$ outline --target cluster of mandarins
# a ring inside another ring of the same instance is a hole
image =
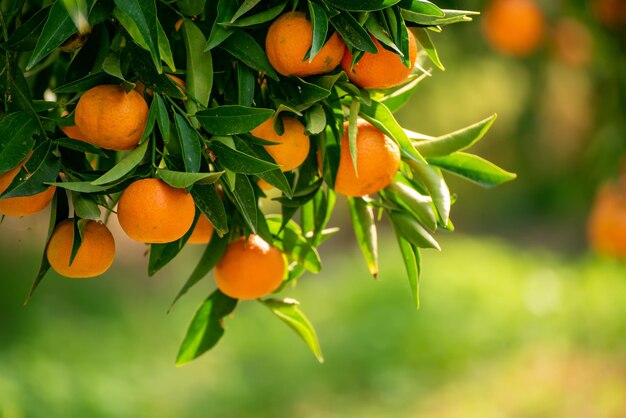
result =
[[[282,75],[303,77],[330,72],[340,65],[354,84],[365,89],[390,88],[404,83],[411,73],[417,56],[416,38],[409,31],[410,65],[406,66],[398,55],[383,48],[376,39],[371,38],[378,48],[378,53],[365,53],[358,63],[352,66],[352,55],[338,34],[333,34],[313,60],[304,60],[312,42],[312,25],[302,12],[288,12],[276,19],[269,28],[265,44],[267,56],[274,69]],[[99,85],[81,95],[75,110],[74,125],[61,128],[67,136],[109,150],[128,150],[137,146],[145,130],[149,110],[144,96],[152,93],[142,85],[128,92],[119,85]],[[122,229],[131,239],[144,243],[164,243],[176,241],[185,235],[194,224],[195,206],[192,196],[184,189],[177,189],[156,178],[144,178],[131,183],[121,194],[116,211]],[[279,287],[285,274],[285,263],[282,253],[258,236],[252,235],[232,242],[215,268],[215,278],[218,288],[226,295],[239,299],[253,299],[269,294]],[[356,171],[350,154],[347,122],[341,144],[340,161],[334,187],[337,192],[347,196],[362,196],[376,193],[390,184],[400,166],[400,150],[397,144],[372,125],[364,121],[358,121]],[[70,263],[74,237],[74,222],[70,218],[57,226],[45,252],[50,265],[58,273],[66,277],[83,278],[101,275],[111,266],[115,255],[115,244],[112,234],[104,224],[89,219],[82,229],[81,245]],[[310,152],[310,143],[303,124],[295,118],[283,117],[284,132],[281,136],[274,130],[272,117],[252,130],[251,135],[276,143],[265,148],[284,172],[296,169],[304,162]],[[0,200],[0,213],[12,216],[27,216],[42,210],[52,199],[56,188],[52,187],[38,195]],[[203,213],[197,221],[188,243],[208,243],[214,228]],[[6,189],[20,170],[20,166],[0,176],[0,192]],[[171,75],[175,82],[184,88],[184,81]]]

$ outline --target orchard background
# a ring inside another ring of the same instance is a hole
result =
[[[204,284],[203,292],[190,292],[168,316],[164,312],[202,253],[200,248],[186,248],[154,277],[146,277],[145,246],[125,238],[112,219],[118,250],[116,262],[103,277],[78,283],[50,274],[28,307],[21,306],[40,259],[48,222],[46,213],[28,218],[5,218],[0,226],[0,263],[3,269],[0,294],[0,413],[4,416],[250,416],[462,416],[620,417],[626,413],[624,343],[624,269],[617,250],[602,255],[587,246],[587,223],[597,188],[607,180],[618,179],[625,140],[625,19],[620,1],[537,1],[544,19],[541,35],[528,53],[513,55],[485,39],[489,3],[440,0],[439,7],[482,11],[473,23],[451,26],[435,38],[446,72],[433,69],[433,77],[422,82],[410,103],[397,116],[405,128],[437,136],[477,122],[497,110],[499,120],[475,152],[519,174],[517,181],[489,192],[447,177],[458,198],[452,211],[457,233],[441,238],[443,253],[425,252],[421,283],[421,309],[415,313],[401,259],[389,225],[379,225],[380,279],[372,280],[354,239],[348,206],[340,198],[330,224],[342,229],[319,249],[324,263],[321,275],[304,277],[287,295],[300,300],[322,343],[326,364],[319,366],[292,333],[260,304],[242,303],[233,318],[227,318],[227,336],[209,354],[178,370],[171,365],[190,318],[210,287]],[[606,220],[618,233],[623,223],[619,218]]]

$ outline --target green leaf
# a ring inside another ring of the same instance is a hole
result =
[[[186,68],[186,79],[187,89],[204,107],[208,106],[211,91],[213,82],[213,65],[211,51],[204,52],[204,46],[206,42],[201,30],[189,19],[186,18],[182,26],[183,37],[185,45],[187,59]]]
[[[419,14],[427,15],[432,16],[444,17],[445,13],[437,6],[431,2],[426,0],[401,0],[398,4],[400,8]]]
[[[305,119],[306,123],[305,128],[305,135],[314,135],[318,134],[322,132],[326,126],[326,114],[323,108],[320,104],[314,104],[305,114]]]
[[[483,138],[496,120],[497,115],[495,114],[477,123],[452,133],[442,136],[430,141],[422,141],[414,143],[415,146],[424,157],[432,157],[445,156],[455,152],[464,150],[470,147]]]
[[[322,363],[324,360],[316,333],[311,323],[298,307],[299,302],[292,299],[268,299],[260,301],[266,306],[280,319],[290,327],[305,343],[309,348],[319,362]]]
[[[481,186],[490,188],[512,180],[516,178],[516,174],[506,171],[492,163],[478,156],[461,152],[457,152],[447,156],[428,158],[429,163],[435,165],[469,180]]]
[[[418,151],[417,151],[404,130],[395,119],[391,111],[382,103],[371,100],[371,104],[362,103],[360,109],[360,115],[365,119],[399,144],[403,154],[416,161],[423,162],[425,161]]]
[[[170,142],[171,138],[171,122],[164,101],[158,93],[154,93],[153,99],[153,103],[150,107],[155,106],[156,118],[157,123],[159,127],[159,130],[166,144]]]
[[[62,1],[58,1],[52,5],[49,14],[38,41],[32,54],[26,66],[26,71],[31,69],[51,52],[59,46],[73,34],[77,32],[76,28]]]
[[[251,107],[254,101],[254,95],[257,83],[256,81],[255,74],[250,68],[242,63],[238,63],[237,66],[238,99],[238,104],[242,106]]]
[[[158,37],[158,46],[161,59],[165,62],[172,71],[176,71],[176,68],[169,40],[159,20],[157,23]]]
[[[171,186],[177,188],[186,188],[191,186],[196,183],[200,182],[202,184],[211,184],[216,182],[224,172],[202,173],[194,173],[175,171],[164,169],[158,169],[156,172],[156,176]]]
[[[68,12],[75,26],[79,31],[79,33],[84,34],[89,32],[90,28],[88,18],[89,13],[87,0],[62,0],[65,5]]]
[[[270,184],[282,191],[289,198],[293,197],[290,185],[284,173],[278,168],[273,170],[265,171],[257,173],[258,176]],[[247,155],[272,163],[273,160],[269,153],[261,146],[249,143],[238,137],[234,137],[235,144],[237,148]]]
[[[437,67],[443,71],[445,71],[445,68],[442,63],[440,59],[436,48],[427,30],[423,28],[414,28],[413,33],[419,43],[427,54],[432,63]]]
[[[155,69],[161,75],[162,69],[160,55],[158,45],[159,47],[158,23],[156,5],[154,0],[114,0],[116,7],[128,15],[136,25],[144,40],[150,52]]]
[[[236,58],[255,70],[264,73],[271,78],[278,81],[278,76],[270,64],[264,51],[250,34],[240,29],[236,29],[227,39],[222,42],[221,47]]]
[[[136,167],[143,159],[146,153],[148,147],[149,141],[145,141],[128,153],[125,157],[112,168],[97,179],[91,182],[92,185],[99,186],[114,182],[122,178]]]
[[[268,228],[270,233],[277,238],[274,243],[287,257],[290,263],[296,262],[305,269],[315,274],[321,272],[321,259],[315,247],[307,240],[298,224],[291,220],[285,220],[281,215],[269,215],[266,217]]]
[[[428,77],[428,74],[422,74],[421,76],[413,78],[412,80],[398,89],[395,90],[391,93],[385,95],[378,101],[383,104],[393,113],[401,109],[405,105],[407,104],[415,92],[421,81]]]
[[[222,199],[217,192],[214,185],[205,185],[197,183],[192,186],[191,193],[197,207],[206,215],[213,225],[215,229],[222,234],[226,234],[229,230],[228,225],[228,221],[224,205]]]
[[[408,160],[408,163],[416,176],[423,182],[434,203],[443,225],[447,225],[449,218],[451,203],[451,198],[449,189],[440,171],[436,168],[432,167],[426,163],[424,163],[412,160]]]
[[[204,11],[206,0],[178,0],[177,3],[179,8],[184,15],[189,16],[195,16],[199,15]]]
[[[186,233],[184,236],[175,241],[161,244],[149,244],[150,248],[148,264],[148,275],[152,276],[175,258],[180,252],[187,242],[195,226],[195,222]]]
[[[102,66],[102,70],[106,73],[114,77],[123,82],[125,87],[128,91],[133,89],[135,86],[135,84],[127,81],[122,73],[120,59],[120,55],[114,52],[109,52],[103,62]]]
[[[480,14],[477,12],[458,10],[449,10],[441,9],[446,15],[442,17],[429,14],[416,13],[410,10],[402,9],[401,13],[404,20],[418,24],[418,25],[431,27],[438,26],[442,26],[462,22],[468,22],[472,20],[470,16]]]
[[[213,140],[210,145],[210,149],[214,152],[217,157],[217,161],[226,168],[236,173],[247,174],[258,174],[269,171],[279,169],[279,166],[271,162],[265,161],[230,147],[222,142],[217,140]]]
[[[308,0],[308,7],[310,18],[312,25],[312,42],[308,57],[309,61],[312,61],[322,48],[325,42],[328,29],[328,21],[329,19],[322,6],[312,0]]]
[[[220,22],[219,24],[224,26],[237,27],[246,27],[260,24],[265,23],[272,21],[282,13],[286,6],[288,2],[284,2],[277,5],[262,12],[243,18],[239,19],[234,22]]]
[[[13,32],[4,46],[7,50],[16,51],[28,51],[34,49],[45,22],[48,18],[51,6],[48,6],[40,9],[27,21],[16,28]]]
[[[425,226],[433,232],[437,226],[437,219],[432,206],[433,204],[431,197],[422,195],[411,187],[398,181],[395,181],[386,188],[394,197],[396,202],[410,211]]]
[[[202,156],[202,152],[200,144],[200,136],[196,130],[191,125],[186,117],[175,112],[174,117],[176,129],[180,143],[185,170],[189,172],[197,173],[199,170]]]
[[[200,306],[191,322],[186,335],[180,347],[176,361],[176,366],[181,366],[191,361],[212,348],[217,343],[224,333],[223,318],[230,314],[235,308],[238,301],[225,295],[216,289]]]
[[[97,186],[88,181],[66,181],[64,182],[46,182],[45,184],[49,185],[53,185],[61,188],[75,192],[86,193],[97,193],[104,192],[112,186]]]
[[[205,130],[214,135],[230,135],[246,133],[258,126],[274,114],[272,109],[259,108],[233,105],[226,105],[200,111],[195,115]]]
[[[20,162],[26,158],[35,145],[33,135],[38,131],[38,127],[33,115],[27,112],[18,111],[4,116],[0,121],[0,138],[3,138],[0,142],[0,173],[4,173],[16,167]]]
[[[113,84],[117,83],[117,79],[104,72],[96,72],[98,73],[93,73],[79,79],[60,86],[53,90],[57,93],[81,93],[93,87],[103,84]]]
[[[244,0],[243,3],[235,13],[230,22],[231,23],[235,22],[237,19],[249,11],[257,5],[260,1],[261,0]]]
[[[246,175],[242,174],[236,174],[234,187],[230,189],[235,199],[235,202],[239,210],[247,224],[253,233],[257,233],[257,222],[258,218],[256,197],[250,181]]]
[[[210,272],[217,263],[222,257],[228,245],[228,236],[220,237],[215,230],[210,241],[202,255],[200,260],[187,280],[172,302],[168,311],[171,310],[175,303],[192,287]]]
[[[378,256],[377,233],[373,208],[369,205],[361,198],[349,198],[352,222],[357,240],[366,261],[370,273],[375,279],[378,275],[379,270],[378,265]]]
[[[97,203],[91,198],[86,195],[80,194],[82,193],[73,192],[71,193],[74,210],[76,215],[82,219],[99,220],[101,215],[100,209]]]
[[[55,140],[54,139],[54,144],[67,149],[71,149],[83,153],[90,153],[98,155],[105,158],[108,158],[108,154],[102,149],[91,144],[81,141],[69,138],[60,138]]]
[[[60,159],[53,153],[51,141],[42,141],[34,150],[27,162],[22,167],[15,177],[13,181],[0,197],[1,198],[28,196],[45,191],[49,186],[45,183],[54,182],[57,177],[60,170]]]
[[[403,55],[401,51],[398,47],[386,32],[374,15],[370,15],[368,19],[365,24],[365,26],[367,29],[380,43],[385,45],[394,50],[398,55]]]
[[[381,10],[392,6],[398,3],[401,0],[361,0],[357,1],[351,0],[325,0],[325,3],[329,5],[337,8],[342,10],[351,11],[372,11]]]
[[[403,238],[399,230],[395,229],[395,233],[401,252],[406,270],[413,300],[417,309],[420,307],[419,292],[419,279],[421,268],[421,261],[419,248],[413,245],[407,240]]]
[[[341,36],[346,43],[346,44],[355,49],[372,53],[378,52],[378,49],[367,32],[351,14],[342,10],[338,15],[331,17],[330,21],[332,25]],[[360,4],[364,2],[360,1],[357,3]],[[347,0],[349,1],[354,4],[351,0]]]
[[[438,243],[426,229],[414,218],[410,215],[406,213],[394,211],[388,211],[389,216],[395,228],[400,234],[403,237],[413,245],[420,248],[433,248],[440,251],[441,249]]]
[[[58,189],[57,189],[51,203],[50,217],[46,241],[38,272],[32,284],[24,303],[24,305],[28,304],[34,293],[51,267],[48,261],[45,249],[57,225],[69,217],[69,206],[64,192]]]
[[[224,22],[230,20],[236,11],[237,9],[237,2],[230,0],[218,0],[217,5],[217,12],[216,23],[213,24],[209,37],[205,46],[205,50],[207,51],[218,46],[234,33],[234,28],[219,25],[218,22]]]

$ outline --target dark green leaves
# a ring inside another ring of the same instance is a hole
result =
[[[187,88],[199,103],[206,107],[208,104],[213,82],[213,67],[211,51],[204,52],[204,48],[206,41],[200,29],[189,19],[185,19],[182,28],[187,56],[187,65],[186,80]]]
[[[0,122],[0,137],[2,140],[0,143],[0,173],[3,173],[16,167],[28,154],[32,149],[34,145],[33,135],[38,131],[38,127],[34,118],[30,113],[24,112],[16,112],[5,116]]]
[[[222,42],[221,47],[227,51],[236,58],[257,71],[267,74],[271,78],[278,80],[278,76],[270,64],[264,51],[250,34],[240,29],[236,29],[226,40]]]
[[[237,300],[231,298],[216,290],[204,301],[197,311],[190,325],[180,348],[176,361],[176,365],[181,366],[191,361],[213,347],[217,343],[224,333],[223,318],[231,313],[236,308]]]
[[[398,3],[401,0],[361,0],[357,1],[351,0],[324,0],[327,4],[342,10],[351,11],[370,11],[381,10],[394,5]]]
[[[372,53],[376,53],[378,49],[367,32],[351,14],[342,10],[339,14],[330,18],[331,24],[335,28],[347,45],[359,50]]]
[[[312,60],[322,48],[326,39],[328,28],[328,17],[323,8],[317,3],[311,0],[308,0],[308,5],[309,13],[312,25],[312,42],[309,54],[309,60]]]
[[[292,299],[266,299],[261,302],[266,306],[280,319],[296,332],[309,348],[321,364],[324,361],[317,336],[311,323],[301,311],[298,307],[298,302]]]
[[[186,188],[191,186],[196,183],[207,184],[215,183],[224,172],[206,173],[195,173],[175,171],[164,169],[157,169],[156,176],[171,186],[177,188]]]
[[[246,133],[255,128],[274,114],[272,109],[257,108],[234,105],[227,105],[205,110],[197,113],[197,118],[207,132],[216,135],[229,135]]]
[[[157,25],[160,25],[157,19],[156,5],[154,0],[115,0],[115,5],[121,10],[129,16],[136,25],[138,30],[141,34],[150,52],[154,66],[159,74],[162,72],[161,59],[159,49],[159,37]]]
[[[202,155],[201,154],[200,137],[198,133],[191,125],[187,118],[175,112],[174,117],[177,134],[180,142],[180,147],[182,154],[184,164],[186,171],[195,173],[199,172]]]
[[[48,188],[47,183],[54,182],[60,170],[60,159],[53,153],[51,141],[45,141],[36,147],[26,164],[22,167],[13,181],[6,191],[1,196],[3,198],[23,196],[27,196],[42,192]]]
[[[49,14],[38,41],[32,54],[26,66],[26,71],[31,69],[51,52],[59,46],[73,34],[77,32],[76,28],[62,1],[57,1],[52,6]]]

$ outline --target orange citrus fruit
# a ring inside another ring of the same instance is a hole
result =
[[[274,186],[273,186],[264,180],[263,179],[259,179],[257,182],[257,184],[261,189],[262,190],[266,191],[270,190],[274,188]]]
[[[41,211],[48,206],[54,195],[57,186],[50,186],[42,192],[30,196],[10,197],[11,198],[0,199],[0,214],[10,216],[29,216]],[[10,185],[28,159],[28,157],[16,167],[0,175],[0,194],[7,190]]]
[[[310,146],[310,142],[309,138],[305,133],[305,128],[303,124],[296,119],[289,117],[282,117],[284,129],[283,135],[278,135],[273,128],[274,118],[273,116],[249,132],[253,135],[265,140],[277,143],[276,145],[269,145],[263,146],[266,150],[280,167],[283,172],[292,170],[300,166],[305,160],[309,152]]]
[[[142,95],[132,89],[128,94],[122,86],[114,85],[101,85],[92,88],[83,94],[79,100],[75,113],[75,123],[81,133],[85,136],[85,141],[102,148],[114,150],[125,150],[130,149],[137,145],[144,131],[146,125],[149,109]]]
[[[344,135],[341,140],[340,161],[335,182],[335,190],[339,193],[349,196],[362,196],[375,193],[389,185],[399,169],[400,161],[400,150],[397,144],[368,122],[362,120],[358,121],[358,130],[356,142],[357,146],[357,172],[355,172],[352,158],[350,154],[348,132],[348,123],[344,123]]]
[[[414,66],[417,56],[417,45],[413,34],[409,30],[409,55],[410,67],[404,65],[400,56],[394,52],[384,49],[378,41],[373,36],[372,39],[378,49],[378,53],[365,53],[356,65],[351,69],[353,56],[347,48],[341,63],[343,69],[353,83],[360,87],[368,89],[381,89],[390,88],[403,83],[410,75]]]
[[[205,244],[209,243],[213,233],[214,228],[212,224],[209,220],[206,215],[200,214],[193,231],[188,240],[188,243],[195,244]]]
[[[305,57],[312,44],[312,24],[307,19],[305,13],[295,11],[285,13],[273,22],[269,28],[266,38],[265,44],[267,56],[272,66],[276,71],[285,76],[298,76],[303,77],[330,72],[339,65],[344,54],[345,45],[337,33],[333,34],[311,62]]]
[[[594,0],[592,5],[594,14],[601,23],[610,28],[617,28],[626,26],[626,2],[623,0]]]
[[[218,287],[224,294],[237,299],[254,299],[262,297],[271,293],[279,287],[282,282],[285,270],[285,263],[281,252],[256,235],[250,235],[247,240],[243,237],[229,244],[222,258],[215,267],[215,279]]]
[[[192,197],[185,190],[172,187],[158,179],[148,178],[135,181],[123,191],[118,203],[117,214],[121,226],[128,236],[134,240],[146,243],[165,243],[174,241],[182,237],[189,229],[193,223],[195,215],[195,205]]]
[[[81,243],[72,264],[70,266],[70,258],[72,250],[74,237],[74,226],[72,218],[60,223],[55,229],[46,248],[46,256],[52,268],[60,275],[71,278],[88,278],[103,274],[111,265],[115,256],[115,243],[112,234],[104,224],[90,219],[85,226]]]
[[[76,125],[71,125],[69,126],[60,126],[61,131],[69,138],[81,141],[88,142],[85,138],[85,137]]]
[[[545,20],[542,11],[534,0],[493,0],[486,9],[483,20],[483,30],[487,41],[493,48],[507,55],[522,57],[530,55],[541,43],[544,33]]]
[[[590,246],[596,251],[601,254],[618,258],[626,259],[626,193],[618,188],[614,185],[609,184],[602,187],[597,193],[587,224],[587,235]]]

